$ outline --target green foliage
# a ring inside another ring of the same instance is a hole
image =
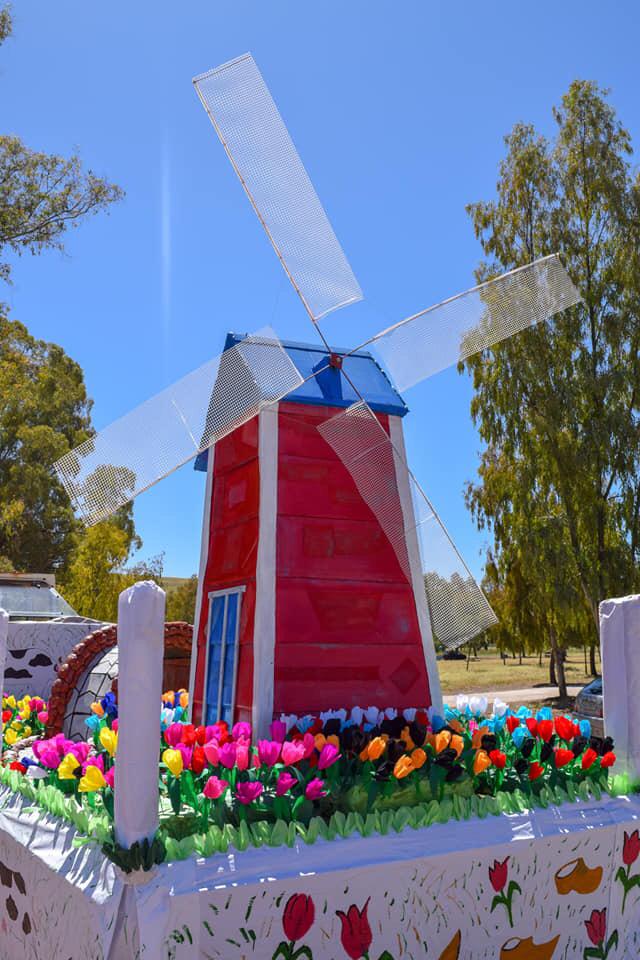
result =
[[[102,847],[104,853],[122,870],[127,874],[140,870],[148,871],[165,860],[166,853],[164,845],[156,834],[151,843],[146,838],[141,844],[138,840],[129,848],[123,848],[114,841],[106,841]]]
[[[190,624],[194,624],[195,614],[195,608],[198,580],[195,574],[171,590],[167,590],[166,621],[184,621]]]
[[[479,525],[492,531],[493,545],[486,572],[486,585],[503,623],[498,643],[530,647],[593,642],[597,635],[598,604],[604,598],[638,590],[640,550],[640,437],[638,422],[640,390],[640,181],[631,166],[631,142],[603,91],[591,82],[574,81],[555,112],[556,137],[549,142],[530,125],[518,124],[505,139],[506,155],[500,166],[496,200],[471,204],[467,208],[487,259],[476,272],[480,280],[557,250],[585,301],[548,324],[541,324],[465,362],[475,388],[471,410],[484,444],[477,483],[468,484],[467,502]]]
[[[10,36],[12,29],[12,19],[9,5],[7,3],[0,11],[0,44],[6,40]]]

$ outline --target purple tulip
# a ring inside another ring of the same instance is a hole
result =
[[[286,725],[283,721],[275,720],[270,724],[270,734],[273,741],[277,741],[279,743],[283,743],[285,739],[287,731]]]
[[[183,743],[178,743],[176,749],[179,750],[182,755],[183,761],[183,765],[184,769],[188,769],[190,767],[193,753],[193,747],[187,745]]]
[[[281,746],[280,742],[264,740],[260,740],[258,743],[258,756],[261,763],[269,767],[273,767],[278,761],[280,754]]]
[[[233,768],[235,764],[237,751],[236,744],[232,742],[227,742],[219,749],[219,753],[218,755],[220,764],[229,769]]]
[[[327,742],[322,748],[318,760],[317,767],[319,770],[323,770],[329,767],[339,759],[340,755],[337,748],[332,744]]]
[[[278,778],[276,788],[276,796],[280,797],[286,794],[297,782],[296,778],[286,771],[282,771]]]
[[[263,791],[263,785],[255,780],[251,782],[243,782],[238,784],[236,790],[236,796],[239,802],[245,805],[248,805],[257,799]]]
[[[86,772],[87,767],[92,766],[97,766],[104,774],[104,761],[103,757],[100,753],[99,755],[93,755],[89,757],[84,761],[80,761],[82,764],[82,770],[83,776]],[[79,761],[81,759],[78,757]]]
[[[317,800],[326,795],[326,791],[324,789],[324,783],[320,778],[315,778],[310,781],[305,790],[305,794],[306,798],[313,801]]]

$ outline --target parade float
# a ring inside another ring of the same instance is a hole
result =
[[[442,705],[435,649],[465,643],[496,621],[493,612],[407,464],[403,438],[404,390],[434,372],[577,303],[579,297],[556,256],[544,258],[408,318],[353,349],[334,349],[319,328],[321,318],[363,296],[253,60],[247,55],[197,79],[195,86],[253,206],[321,339],[321,346],[279,341],[271,331],[228,339],[222,354],[67,455],[56,469],[87,523],[101,519],[193,457],[206,476],[199,586],[187,689],[166,689],[167,637],[164,592],[153,583],[140,583],[121,594],[117,627],[105,628],[70,653],[52,687],[49,704],[29,690],[3,698],[4,751],[0,777],[0,955],[5,959],[116,960],[218,958],[418,960],[536,960],[635,957],[640,954],[640,852],[636,688],[639,597],[603,603],[601,631],[607,738],[593,738],[587,722],[461,697],[455,710]],[[5,668],[7,621],[0,615],[0,673]]]

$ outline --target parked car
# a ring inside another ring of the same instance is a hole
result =
[[[580,691],[575,698],[574,713],[576,719],[580,720],[584,719],[589,720],[592,730],[592,734],[597,737],[604,737],[603,698],[602,677],[597,677]]]

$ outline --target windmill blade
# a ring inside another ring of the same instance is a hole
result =
[[[362,292],[346,258],[267,87],[251,55],[245,54],[194,79],[195,87],[234,168],[289,278],[314,323],[332,311],[362,298]]]
[[[394,445],[383,426],[365,401],[360,401],[318,426],[319,432],[346,466],[362,498],[372,511],[393,548],[401,568],[411,584],[418,564],[425,590],[434,635],[444,647],[452,649],[466,642],[498,621],[486,598],[457,550],[438,515],[409,470],[403,452]]]
[[[200,452],[255,416],[266,405],[279,400],[302,383],[303,379],[272,330],[266,327],[235,345],[148,400],[58,460],[54,467],[78,514],[89,524],[105,519],[136,496],[193,458]]]
[[[379,353],[400,392],[444,369],[580,302],[581,298],[556,254],[512,271],[457,295],[410,317],[380,333],[363,345],[371,344]]]

